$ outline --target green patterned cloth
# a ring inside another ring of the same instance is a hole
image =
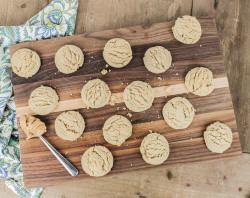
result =
[[[20,151],[16,117],[15,111],[15,107],[12,84],[10,76],[11,74],[10,53],[9,46],[16,43],[52,38],[53,37],[72,35],[74,34],[78,4],[78,0],[55,0],[50,4],[48,5],[41,11],[21,26],[4,26],[0,27],[0,178],[7,178],[6,185],[16,193],[19,195],[26,197],[39,197],[43,189],[44,188],[29,189],[25,189],[23,183],[22,165],[20,159]]]

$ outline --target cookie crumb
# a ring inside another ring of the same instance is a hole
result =
[[[73,94],[74,93],[69,94],[72,96]]]
[[[161,77],[157,77],[157,79],[162,81],[163,79]]]
[[[180,74],[176,73],[176,77],[177,76]]]
[[[109,65],[107,64],[105,65],[106,69]]]
[[[106,75],[108,71],[105,69],[104,68],[101,72],[102,75]]]
[[[122,110],[126,110],[126,107],[123,107]]]
[[[154,131],[150,130],[148,131],[151,133]]]
[[[126,115],[131,118],[133,116],[131,115],[133,114],[129,113]]]
[[[111,72],[111,69],[109,69],[108,72]]]
[[[199,46],[202,47],[202,45]]]
[[[134,164],[131,164],[131,168],[133,165]]]

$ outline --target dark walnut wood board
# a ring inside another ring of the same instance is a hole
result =
[[[33,114],[28,106],[29,95],[33,90],[41,85],[50,86],[56,90],[60,98],[59,105],[51,114],[44,116],[36,116],[46,123],[48,130],[44,137],[70,161],[79,169],[79,175],[75,177],[70,176],[69,174],[42,142],[38,137],[27,141],[25,135],[19,126],[19,130],[21,153],[25,187],[29,188],[54,185],[66,182],[92,178],[85,174],[81,166],[81,156],[90,147],[96,145],[106,146],[112,153],[114,157],[114,165],[112,170],[107,176],[135,171],[152,169],[207,160],[214,160],[241,155],[241,149],[230,92],[219,43],[219,39],[214,19],[210,18],[201,18],[200,21],[203,32],[200,41],[193,45],[185,45],[174,39],[171,29],[175,22],[167,22],[151,25],[145,27],[139,26],[66,37],[33,42],[20,43],[10,47],[11,55],[20,48],[29,48],[36,51],[41,58],[42,64],[38,73],[30,79],[21,78],[13,73],[12,79],[14,86],[15,100],[18,120],[21,114]],[[187,129],[179,130],[172,129],[165,123],[161,112],[165,102],[176,96],[181,96],[186,98],[192,103],[196,110],[194,120]],[[134,80],[140,80],[150,83],[154,90],[155,99],[152,108],[142,113],[136,113],[126,110],[122,97],[122,93],[125,87]],[[148,134],[150,130],[158,132],[165,136],[170,143],[170,154],[168,160],[158,166],[149,165],[143,161],[139,149],[142,138]],[[105,81],[109,86],[116,98],[114,106],[108,105],[98,109],[87,109],[81,99],[80,93],[83,86],[89,79],[99,78]],[[56,118],[62,111],[77,110],[85,117],[86,127],[82,137],[73,142],[63,140],[55,135],[54,124]],[[126,116],[129,111],[132,115],[131,120],[133,127],[133,134],[122,146],[118,147],[107,143],[102,136],[102,127],[106,119],[113,115],[118,114]],[[102,53],[103,47],[108,40],[117,37],[124,38],[131,44],[133,52],[133,59],[127,66],[121,69],[117,69],[110,67],[106,68]],[[224,154],[214,154],[206,148],[203,137],[203,133],[208,125],[215,121],[220,121],[228,125],[233,130],[233,144]],[[214,74],[214,81],[215,89],[209,96],[199,97],[187,92],[184,83],[184,78],[188,71],[197,66],[203,66],[209,68]],[[57,50],[65,44],[72,44],[81,48],[85,55],[85,61],[83,67],[73,74],[65,75],[58,72],[54,62],[54,57]],[[143,55],[148,48],[159,44],[170,50],[173,58],[173,66],[163,74],[157,75],[148,72],[143,63]],[[102,69],[112,70],[105,75],[100,74]]]

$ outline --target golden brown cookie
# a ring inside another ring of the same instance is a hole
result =
[[[172,28],[173,33],[175,38],[179,41],[185,44],[194,44],[199,41],[200,37],[201,37],[202,31],[201,26],[199,22],[195,17],[186,15],[182,17],[180,17],[175,21],[175,25]]]
[[[132,57],[132,50],[130,45],[126,40],[119,38],[113,38],[107,42],[104,48],[103,53],[104,60],[111,66],[117,68],[121,68],[125,66],[131,61]]]
[[[209,125],[204,133],[204,139],[207,147],[210,151],[218,153],[222,153],[227,150],[231,146],[233,139],[232,131],[231,130],[227,125],[220,122],[214,122],[214,123]]]
[[[87,82],[87,84],[85,84],[82,90],[81,94],[83,102],[87,105],[87,107],[95,108],[99,108],[104,106],[109,103],[111,96],[111,92],[107,84],[103,81],[99,79],[95,79]]]
[[[184,129],[188,127],[191,123],[193,119],[195,114],[195,110],[191,103],[185,98],[181,97],[175,97],[168,101],[165,105],[162,112],[163,114],[164,119],[169,126],[175,129]]]
[[[65,74],[69,74],[74,72],[78,70],[83,65],[84,61],[84,55],[81,49],[78,47],[74,45],[66,45],[62,47],[56,52],[55,59],[55,64],[59,71]]]
[[[28,101],[30,109],[35,113],[41,115],[45,115],[51,113],[56,107],[58,103],[59,98],[55,90],[50,87],[45,86],[41,86],[32,91],[32,92]]]
[[[214,90],[213,79],[213,74],[209,69],[202,67],[196,67],[188,72],[185,78],[185,84],[188,90],[189,91],[196,95],[201,96],[205,96],[209,94]]]
[[[36,52],[26,48],[24,48],[19,50],[14,53],[11,59],[12,69],[14,73],[21,77],[27,78],[31,77],[37,73],[41,65],[41,61],[39,56]]]
[[[156,46],[148,49],[145,54],[143,59],[145,67],[151,72],[157,74],[163,73],[168,69],[169,69],[172,63],[172,58],[171,54],[168,50],[161,46]]]
[[[145,162],[146,162],[153,165],[158,165],[162,163],[168,158],[169,154],[170,151],[168,142],[164,136],[160,134],[156,133],[151,133],[144,137],[140,147],[140,151]]]
[[[135,112],[141,112],[146,110],[150,108],[152,105],[154,98],[153,91],[150,85],[145,82],[139,81],[134,81],[126,87],[123,94],[124,102],[128,109]]]
[[[123,143],[124,143],[126,139],[130,137],[132,134],[132,125],[130,121],[125,117],[120,115],[115,115],[106,120],[106,121],[103,127],[103,132],[104,138],[108,143],[119,146]]]
[[[92,147],[91,147],[86,151],[84,153],[81,160],[83,170],[88,174],[88,175],[97,177],[99,176],[103,176],[110,172],[113,166],[113,156],[112,154],[106,147],[102,146],[94,146]]]
[[[68,140],[73,141],[80,137],[82,134],[85,128],[85,122],[82,116],[79,112],[75,111],[69,111],[61,113],[56,119],[55,124],[55,130],[57,135],[61,138],[65,140]]]

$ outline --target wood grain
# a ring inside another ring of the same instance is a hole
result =
[[[247,95],[248,86],[250,78],[248,73],[249,69],[249,55],[250,39],[248,30],[250,26],[247,16],[249,9],[249,1],[241,0],[209,0],[205,1],[201,0],[176,0],[170,1],[154,0],[154,6],[147,6],[151,0],[124,1],[114,0],[105,0],[105,5],[98,0],[79,0],[79,4],[76,29],[76,34],[86,33],[114,28],[127,27],[149,23],[164,22],[170,19],[186,14],[199,16],[210,15],[215,16],[216,23],[220,39],[220,44],[228,76],[237,119],[239,132],[241,137],[242,147],[243,151],[250,152],[249,147],[249,141],[243,141],[249,137],[250,116],[249,115],[250,99]],[[66,183],[61,185],[46,187],[41,197],[65,198],[78,197],[119,197],[123,198],[156,197],[218,197],[223,198],[250,197],[250,181],[250,154],[245,154],[241,157],[187,164],[179,166],[162,168],[155,170],[129,173],[118,176],[95,178],[91,180],[83,180],[79,182]],[[20,25],[42,9],[50,0],[38,0],[34,1],[30,0],[0,0],[1,5],[0,25]],[[0,197],[16,198],[20,196],[14,194],[4,183],[4,178],[0,182]],[[244,30],[238,31],[241,25]],[[26,7],[21,7],[24,3]],[[89,19],[94,16],[93,20]],[[94,17],[97,15],[102,17]]]
[[[116,0],[106,0],[106,4],[102,5],[101,0],[79,0],[78,18],[76,28],[76,34],[86,33],[114,28],[127,27],[135,25],[144,25],[161,22],[173,19],[183,15],[191,15],[199,17],[204,16],[214,16],[219,34],[221,47],[228,77],[239,130],[243,152],[250,152],[250,98],[248,86],[250,83],[250,71],[249,67],[250,55],[250,38],[249,34],[250,26],[249,13],[250,1],[242,0],[182,0],[174,0],[170,1],[156,0],[152,2],[149,0],[139,0],[135,1],[131,0],[124,1]]]
[[[93,178],[88,180],[83,180],[80,182],[73,182],[55,186],[46,187],[43,192],[41,197],[48,198],[78,198],[82,197],[87,198],[109,198],[113,197],[122,198],[135,198],[150,197],[154,198],[169,197],[196,197],[209,198],[213,197],[226,198],[233,198],[237,197],[242,198],[248,198],[250,194],[249,188],[250,166],[250,155],[244,153],[242,156],[234,158],[227,158],[222,160],[201,162],[177,166],[171,166],[164,168],[160,168],[156,170],[132,172],[118,176],[116,175],[108,177]],[[7,198],[21,198],[5,186],[4,182],[0,182],[0,197]],[[242,168],[236,168],[240,166]]]
[[[229,80],[230,88],[232,95],[233,103],[236,110],[236,118],[238,125],[240,133],[241,143],[243,151],[250,153],[250,87],[249,89],[250,81],[250,69],[249,65],[250,59],[250,54],[248,53],[250,49],[250,38],[249,34],[250,30],[250,12],[248,11],[250,6],[250,1],[234,0],[227,4],[219,2],[217,7],[215,16],[217,20],[217,24],[220,38],[220,42],[224,49],[223,54],[224,61],[227,66],[227,72]],[[222,11],[223,7],[227,7],[230,12],[226,14]]]
[[[17,25],[17,26],[22,24],[33,16],[39,11],[43,9],[49,2],[52,2],[52,0],[37,0],[35,4],[32,0],[14,0],[10,1],[6,0],[1,0],[1,18],[0,25],[2,26],[9,25],[13,26]]]
[[[214,20],[210,18],[201,18],[200,22],[204,32],[201,39],[197,44],[189,46],[179,43],[173,38],[171,30],[173,22],[169,22],[145,26],[139,26],[99,32],[41,41],[22,43],[10,46],[11,55],[20,48],[27,47],[38,52],[42,61],[42,66],[38,73],[32,78],[24,80],[13,73],[13,79],[17,116],[25,111],[19,109],[27,108],[27,101],[32,90],[41,85],[48,85],[56,89],[62,103],[67,104],[78,101],[76,108],[84,117],[86,121],[86,131],[78,141],[72,142],[62,140],[57,137],[54,130],[54,120],[62,111],[67,110],[67,105],[61,105],[60,109],[46,116],[37,116],[46,123],[49,132],[44,135],[47,139],[79,169],[80,173],[77,177],[72,178],[39,139],[25,140],[25,136],[19,126],[21,152],[25,186],[28,188],[42,186],[55,185],[63,182],[90,178],[81,170],[80,157],[88,147],[98,144],[103,145],[110,149],[114,156],[115,162],[110,176],[127,172],[156,168],[181,164],[236,156],[242,154],[229,90],[219,45],[219,41]],[[156,96],[153,107],[143,113],[132,113],[133,135],[120,147],[113,146],[104,141],[101,129],[106,119],[112,115],[117,114],[126,115],[129,111],[125,110],[123,101],[119,97],[114,106],[108,105],[99,109],[86,109],[79,101],[81,87],[89,80],[97,77],[101,78],[110,86],[112,93],[120,96],[127,84],[135,80],[142,80],[151,84],[154,88]],[[164,122],[161,112],[163,105],[170,99],[176,95],[188,98],[197,111],[193,122],[187,130],[173,130]],[[123,69],[114,69],[103,77],[99,72],[106,66],[102,56],[102,50],[107,40],[115,37],[122,37],[129,41],[132,46],[133,54],[133,59],[129,65]],[[142,160],[139,150],[140,144],[144,136],[148,134],[148,130],[156,131],[164,135],[170,143],[170,155],[168,160],[160,166],[152,166],[147,164]],[[206,67],[213,71],[216,88],[208,97],[198,97],[187,93],[183,87],[184,77],[189,70],[197,65]],[[202,134],[206,126],[217,120],[221,121],[229,125],[233,132],[233,142],[232,147],[222,154],[213,154],[205,146]],[[63,75],[56,70],[53,58],[56,52],[61,46],[69,43],[77,45],[84,51],[86,57],[84,66],[75,73],[68,75]],[[171,51],[173,58],[173,67],[163,74],[159,75],[150,74],[143,65],[142,58],[147,48],[157,45],[162,45]],[[179,92],[174,91],[175,86],[182,87]],[[164,79],[159,81],[157,77]]]
[[[65,93],[61,96],[57,106],[54,112],[59,112],[61,111],[74,110],[88,107],[83,103],[81,98],[73,98],[73,93],[71,92],[78,93],[78,96],[81,91],[83,86],[84,85],[81,86],[80,87],[79,84],[73,89],[75,90],[70,90],[71,93],[65,95]],[[180,83],[182,84],[175,84],[167,86],[154,87],[153,90],[154,96],[155,98],[181,94],[185,93],[189,92],[188,91],[184,83]],[[19,117],[23,114],[26,114],[35,115],[35,113],[31,111],[27,103],[28,99],[27,97],[27,100],[23,100],[26,102],[18,105],[25,105],[16,108],[17,113],[17,117]],[[221,88],[228,87],[228,82],[226,77],[221,77],[223,78],[218,78],[214,79],[214,85],[215,89]],[[110,101],[109,104],[112,105],[123,102],[123,94],[124,93],[120,92],[118,93],[114,93],[110,96],[114,98],[116,99]],[[27,92],[29,97],[30,94],[26,86],[27,91],[25,91],[25,97],[27,96]],[[19,90],[25,90],[17,88],[20,86],[16,86],[18,91]],[[67,90],[66,86],[64,89]],[[73,79],[76,80],[76,78]]]

